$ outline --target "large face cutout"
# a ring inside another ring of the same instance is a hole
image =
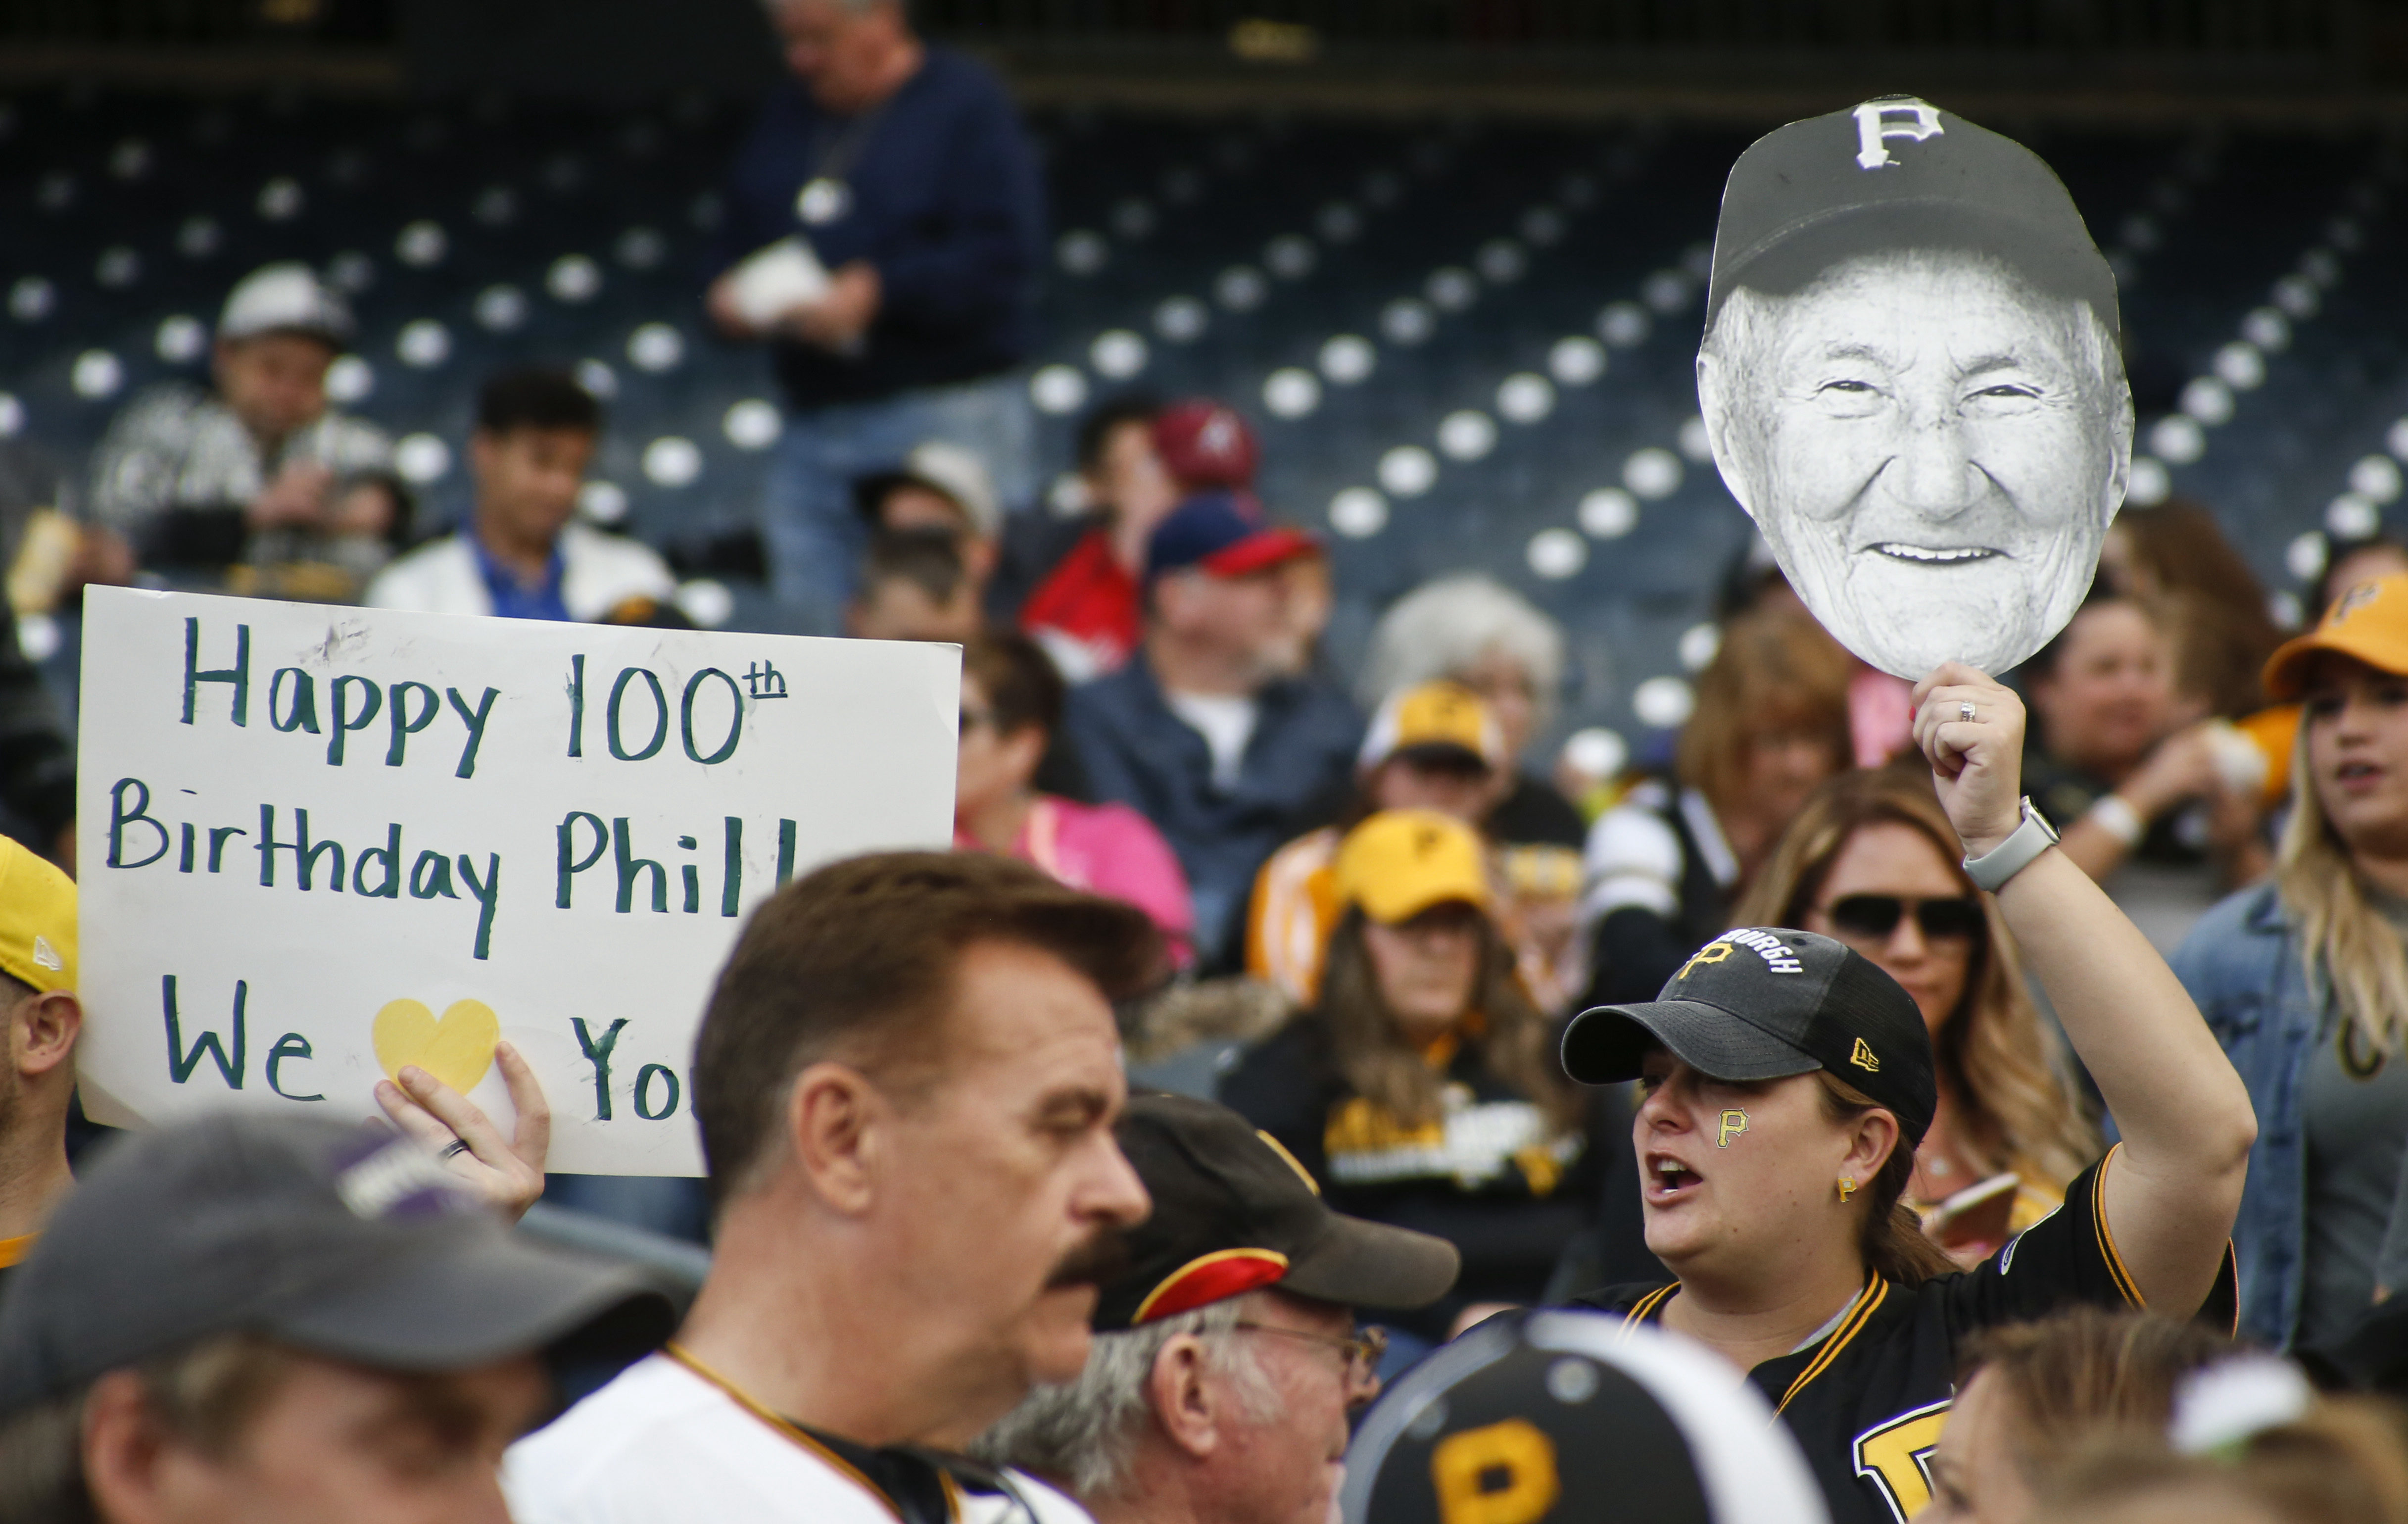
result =
[[[2026,659],[2066,624],[2088,587],[2128,468],[2133,417],[2115,342],[2113,281],[2060,184],[2028,150],[1915,102],[1877,102],[1780,130],[1753,147],[1733,171],[1718,235],[1709,327],[1697,362],[1701,409],[1719,470],[1809,609],[1848,648],[1878,669],[1913,680],[1952,658],[1998,673]]]

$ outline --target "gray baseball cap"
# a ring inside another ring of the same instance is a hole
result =
[[[112,1144],[64,1205],[0,1296],[0,1414],[78,1390],[108,1371],[139,1364],[218,1335],[249,1331],[313,1354],[391,1371],[456,1371],[533,1351],[634,1357],[666,1338],[675,1317],[669,1298],[638,1269],[534,1244],[515,1232],[415,1143],[388,1131],[305,1117],[227,1114],[165,1128]]]
[[[2068,192],[2044,162],[2025,146],[1912,96],[1887,96],[1786,125],[1760,138],[1739,157],[1727,181],[1713,254],[1708,304],[1709,326],[1732,290],[1742,284],[1775,295],[1801,290],[1830,266],[1853,256],[1904,248],[1964,249],[2004,260],[2042,292],[2085,301],[2112,333],[2119,324],[2114,278]]]
[[[264,266],[243,278],[229,295],[219,318],[217,338],[235,341],[272,333],[296,333],[317,338],[338,349],[349,346],[355,334],[355,323],[346,300],[302,261],[282,261]]]

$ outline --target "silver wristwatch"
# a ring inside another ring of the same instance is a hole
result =
[[[2059,834],[2026,796],[2021,801],[2022,822],[2016,830],[1983,856],[1964,858],[1962,866],[1969,876],[1980,889],[1996,894],[2014,876],[2059,839]]]

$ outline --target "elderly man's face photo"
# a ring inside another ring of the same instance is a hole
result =
[[[1756,520],[1784,572],[1814,614],[1851,650],[1887,672],[1916,679],[1950,658],[1999,672],[2028,657],[2064,624],[2086,592],[2128,467],[2132,414],[2113,338],[2079,301],[2038,295],[2001,264],[1971,252],[1905,250],[1848,259],[1797,294],[1770,296],[1743,287],[1731,294],[1699,353],[1699,395],[1716,462],[1728,487]]]

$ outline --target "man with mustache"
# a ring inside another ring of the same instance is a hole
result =
[[[1127,1237],[1122,1265],[1102,1284],[1093,1349],[1077,1381],[1039,1387],[976,1445],[983,1459],[1025,1468],[1070,1491],[1100,1524],[1328,1524],[1342,1474],[1352,1413],[1378,1393],[1382,1330],[1356,1330],[1354,1309],[1405,1310],[1430,1304],[1452,1287],[1461,1263],[1455,1246],[1440,1237],[1338,1214],[1322,1201],[1316,1183],[1287,1152],[1230,1108],[1191,1098],[1154,1093],[1134,1099],[1116,1130],[1156,1206],[1152,1218]]]
[[[1038,1384],[1070,1379],[1085,1365],[1098,1280],[1111,1273],[1119,1235],[1146,1217],[1149,1198],[1112,1134],[1126,1094],[1111,1000],[1137,992],[1163,968],[1152,922],[1137,908],[1064,887],[1025,863],[988,855],[894,853],[840,861],[789,885],[755,912],[719,978],[699,1030],[692,1083],[714,1214],[714,1265],[678,1338],[511,1451],[504,1479],[520,1524],[810,1518],[822,1524],[936,1524],[1082,1517],[1032,1485],[982,1474],[951,1456]]]
[[[1916,99],[1899,95],[1785,126],[1755,143],[1734,165],[1723,200],[1697,375],[1702,417],[1722,480],[1760,528],[1788,581],[1833,636],[1873,667],[1914,681],[1951,659],[1994,673],[2014,667],[2065,625],[2089,585],[2107,527],[2124,498],[2134,418],[2120,355],[2114,279],[2062,184],[2030,150]]]

